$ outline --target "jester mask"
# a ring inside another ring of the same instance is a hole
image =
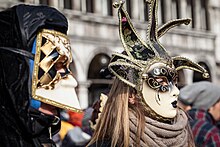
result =
[[[172,119],[176,116],[177,112],[177,99],[179,94],[179,90],[176,86],[178,75],[178,71],[182,69],[189,69],[197,71],[203,74],[204,77],[208,77],[208,74],[206,70],[198,64],[186,58],[178,56],[174,57],[169,56],[166,50],[159,41],[159,38],[163,36],[168,30],[175,26],[182,24],[189,24],[190,19],[177,19],[169,22],[164,25],[160,28],[158,28],[157,14],[158,4],[158,0],[150,0],[146,2],[149,7],[149,17],[147,33],[147,41],[143,41],[135,29],[132,24],[129,16],[127,12],[123,7],[124,2],[114,3],[113,6],[118,9],[119,25],[119,33],[120,37],[124,50],[122,53],[113,53],[113,55],[109,65],[109,70],[119,79],[128,85],[134,88],[141,97],[144,104],[150,113],[148,115],[164,118]]]
[[[36,52],[34,62],[33,74],[32,79],[32,95],[34,99],[38,100],[43,102],[57,107],[76,111],[80,110],[80,106],[78,100],[75,90],[77,83],[71,72],[68,65],[72,62],[72,58],[70,44],[69,40],[66,35],[56,31],[52,30],[43,30],[38,33],[36,41]]]
[[[74,111],[81,111],[78,99],[75,90],[77,83],[70,70],[69,66],[73,59],[70,46],[70,42],[67,36],[68,23],[66,17],[56,9],[46,6],[38,6],[22,5],[22,4],[13,7],[5,11],[1,12],[1,24],[0,47],[0,51],[10,55],[7,60],[9,65],[13,65],[12,71],[15,71],[13,76],[7,77],[9,80],[5,80],[7,84],[15,83],[21,87],[27,85],[28,85],[28,92],[24,87],[20,95],[16,93],[17,88],[13,88],[11,93],[17,97],[17,100],[22,100],[21,104],[26,106],[31,98],[53,106]],[[25,80],[16,81],[21,77],[26,78]],[[9,58],[16,58],[13,64],[13,59]],[[18,69],[21,73],[17,73]],[[30,83],[22,83],[27,81]],[[7,82],[11,80],[13,82]]]

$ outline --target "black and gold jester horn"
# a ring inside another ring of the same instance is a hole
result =
[[[157,33],[155,33],[156,37],[157,35],[156,39],[162,37],[166,32],[172,28],[182,24],[188,25],[191,21],[192,20],[188,18],[178,19],[172,20],[163,25],[161,28],[157,29],[157,23],[156,17],[157,19],[157,10],[156,12],[158,5],[157,7],[158,1],[156,0],[151,0],[150,2],[148,1],[146,2],[150,3],[151,7],[154,9],[150,9],[153,14],[149,15],[152,16],[151,22],[153,19],[154,20],[156,20],[156,21],[150,23],[153,25],[151,25],[149,30],[150,32],[150,38],[154,38],[154,31],[156,28],[157,30]],[[201,66],[197,63],[194,62],[187,58],[179,56],[175,56],[177,57],[172,57],[173,63],[177,71],[183,69],[188,69],[196,71],[202,73],[204,78],[209,78],[209,75],[207,71]],[[154,26],[156,26],[156,27],[154,30]],[[152,30],[153,32],[153,33],[151,32]],[[152,11],[153,10],[153,13]]]
[[[147,71],[152,64],[161,62],[166,64],[166,65],[171,67],[175,67],[177,71],[181,69],[189,69],[197,71],[202,73],[204,77],[208,78],[208,73],[203,67],[196,63],[186,58],[182,57],[173,57],[169,56],[166,50],[159,41],[159,38],[163,36],[166,32],[172,28],[181,24],[189,24],[191,20],[189,19],[178,19],[170,21],[158,29],[158,20],[157,16],[158,6],[158,0],[149,0],[145,2],[147,2],[149,6],[149,19],[147,33],[147,40],[146,42],[141,39],[131,22],[131,20],[127,12],[123,6],[124,2],[122,1],[113,3],[113,6],[118,9],[119,27],[119,34],[124,50],[122,53],[113,53],[113,55],[109,65],[109,69],[114,75],[127,84],[135,88],[139,91],[141,90],[142,81],[143,77],[142,77]]]

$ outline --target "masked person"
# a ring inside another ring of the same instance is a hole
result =
[[[100,109],[101,113],[95,124],[95,130],[92,138],[88,146],[111,147],[116,147],[140,146],[144,147],[149,146],[157,147],[166,146],[175,146],[188,147],[194,146],[194,142],[192,136],[187,116],[184,111],[177,107],[177,102],[179,91],[176,86],[178,70],[185,68],[193,69],[202,73],[204,77],[208,77],[207,71],[197,64],[183,57],[175,57],[171,58],[168,54],[165,49],[160,43],[158,39],[167,31],[171,28],[182,23],[189,23],[189,19],[180,19],[169,22],[159,29],[157,25],[157,10],[158,0],[149,0],[148,2],[150,10],[147,37],[147,42],[144,42],[137,34],[133,26],[127,13],[123,7],[123,2],[118,3],[114,3],[114,7],[118,8],[119,24],[119,35],[124,48],[123,53],[114,53],[112,58],[108,67],[112,74],[116,76],[108,96],[108,99],[104,102],[100,104]]]
[[[60,128],[59,108],[75,111],[77,112],[81,111],[79,103],[74,88],[78,85],[75,79],[72,75],[68,65],[72,62],[72,58],[69,39],[66,35],[68,27],[68,23],[66,17],[57,10],[53,8],[45,6],[16,5],[0,13],[0,92],[0,144],[5,147],[10,146],[16,147],[47,146],[56,146],[52,140],[52,135],[58,132]]]
[[[208,81],[199,81],[201,82],[196,82],[189,85],[187,85],[180,90],[180,94],[179,99],[183,104],[192,106],[191,107],[191,109],[187,111],[191,119],[190,118],[190,123],[192,130],[196,146],[206,146],[210,147],[219,146],[220,144],[220,131],[218,125],[218,124],[220,120],[220,86],[215,84]]]

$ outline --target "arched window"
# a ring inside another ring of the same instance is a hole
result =
[[[200,65],[208,71],[210,77],[207,79],[203,78],[201,73],[200,73],[196,71],[194,71],[193,76],[193,82],[204,81],[212,81],[212,79],[211,75],[210,70],[206,63],[202,62],[199,62],[199,66]]]
[[[112,81],[111,79],[107,79],[102,76],[102,74],[100,74],[101,69],[106,69],[110,61],[110,57],[108,55],[101,53],[99,54],[97,54],[93,59],[90,64],[88,74],[88,80],[92,81],[91,82],[91,84],[89,88],[89,106],[90,106],[96,101],[99,99],[101,93],[107,94],[109,90],[110,86],[110,85]]]

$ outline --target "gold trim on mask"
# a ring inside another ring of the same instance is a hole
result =
[[[159,63],[164,63],[164,66],[178,72],[178,70],[183,69],[188,69],[196,71],[202,73],[204,78],[208,78],[208,72],[201,66],[197,63],[193,62],[187,58],[181,57],[171,57],[163,46],[159,40],[167,31],[174,27],[182,24],[186,25],[190,23],[190,19],[178,19],[172,20],[167,23],[160,28],[158,28],[158,13],[157,15],[158,7],[158,0],[146,0],[146,4],[148,4],[149,8],[149,14],[146,10],[149,19],[148,24],[147,30],[146,41],[143,41],[137,32],[132,23],[128,13],[123,7],[124,1],[117,2],[113,3],[113,6],[118,9],[119,29],[119,36],[124,49],[123,53],[114,53],[111,59],[110,63],[108,67],[112,74],[116,76],[120,80],[130,86],[137,90],[138,95],[143,95],[143,85],[145,81],[149,87],[156,91],[160,87],[161,91],[166,92],[165,86],[160,86],[156,79],[151,76],[152,75],[149,71],[150,67],[154,64]],[[153,112],[150,107],[146,105],[146,109],[150,116],[159,120],[167,121],[171,120],[162,117],[158,114]],[[171,87],[174,83],[175,78],[169,81]],[[168,77],[165,78],[168,79]]]
[[[35,62],[36,67],[38,67],[38,70],[36,70],[37,79],[34,79],[38,81],[35,81],[38,87],[48,87],[51,89],[55,83],[59,81],[61,78],[60,74],[55,72],[55,69],[52,69],[53,65],[54,67],[56,63],[61,62],[62,64],[66,64],[65,66],[69,69],[69,65],[72,59],[71,54],[70,47],[64,47],[65,46],[70,46],[67,36],[59,32],[48,30],[42,30],[37,37],[36,51]],[[61,41],[63,45],[63,49],[67,51],[62,52],[59,46],[57,44]],[[41,68],[44,73],[41,75],[39,75],[39,68]],[[49,74],[50,69],[51,71],[55,73],[54,77],[51,77],[51,74]],[[46,43],[42,44],[43,39],[46,39]],[[40,56],[46,56],[41,59],[42,57]],[[52,58],[56,57],[55,58],[55,59]]]
[[[60,103],[40,96],[36,95],[36,89],[41,88],[43,88],[49,90],[53,90],[54,87],[56,83],[57,83],[62,79],[67,75],[61,76],[61,73],[57,72],[56,67],[55,67],[57,63],[61,63],[65,68],[67,73],[65,74],[71,74],[71,71],[69,70],[69,66],[72,61],[72,57],[70,45],[69,40],[66,35],[56,31],[43,29],[43,30],[38,33],[36,41],[36,50],[34,62],[34,66],[32,78],[32,97],[35,99],[48,104],[61,108],[77,112],[81,112],[81,110]],[[38,72],[41,70],[41,73]]]
[[[167,51],[162,45],[158,39],[163,36],[167,31],[174,27],[178,25],[184,24],[186,25],[190,23],[190,19],[177,19],[170,21],[164,25],[160,28],[158,28],[158,18],[157,14],[158,4],[158,0],[148,0],[147,3],[149,7],[149,19],[147,33],[147,40],[143,41],[135,29],[127,12],[123,7],[124,1],[117,2],[113,3],[114,8],[118,8],[119,28],[119,35],[124,49],[123,53],[114,53],[111,59],[110,63],[108,67],[111,72],[118,78],[125,83],[134,88],[141,93],[142,91],[143,79],[146,79],[148,72],[148,70],[152,64],[157,63],[164,63],[168,68],[172,68],[177,71],[181,69],[188,69],[197,71],[203,74],[203,78],[208,78],[208,72],[201,66],[197,63],[193,62],[186,58],[182,57],[173,57],[169,56]]]
[[[76,109],[72,107],[59,103],[55,101],[51,100],[38,96],[35,95],[33,98],[47,104],[49,104],[53,106],[67,110],[73,111],[76,112],[82,112],[82,110]]]

